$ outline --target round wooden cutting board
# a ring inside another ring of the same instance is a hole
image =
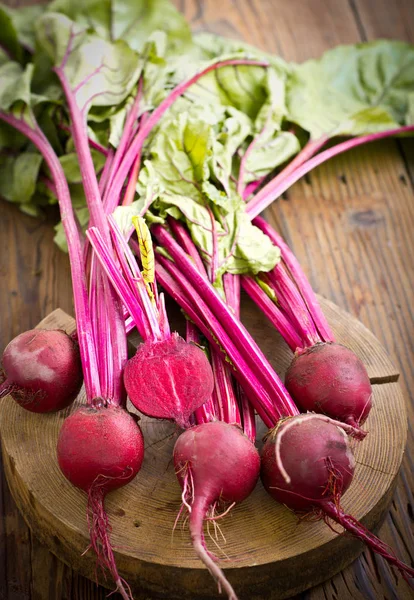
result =
[[[113,529],[112,538],[119,570],[132,587],[135,600],[174,599],[211,599],[220,597],[215,583],[193,552],[185,523],[179,522],[173,534],[173,525],[180,507],[181,495],[171,460],[173,445],[179,433],[172,424],[143,417],[140,423],[147,443],[143,467],[136,479],[126,487],[109,495],[106,504]],[[241,600],[268,600],[286,598],[328,579],[355,559],[363,546],[347,535],[334,533],[324,522],[299,522],[296,516],[270,498],[259,483],[251,496],[219,522],[223,536],[207,540],[208,547],[220,558],[220,563]],[[110,582],[96,571],[95,555],[90,551],[84,553],[88,545],[85,495],[68,483],[59,470],[56,458],[56,442],[63,420],[83,399],[82,395],[68,410],[52,415],[36,415],[23,410],[10,398],[4,399],[0,414],[2,446],[5,472],[13,497],[31,529],[56,556],[91,579],[99,578],[99,583],[110,586]],[[335,332],[338,341],[347,345],[364,361],[373,384],[374,395],[372,411],[366,425],[369,435],[362,443],[355,443],[357,467],[353,484],[343,498],[343,507],[371,529],[381,522],[390,503],[406,440],[407,421],[405,405],[398,382],[398,373],[375,337],[355,319],[328,301],[321,299],[322,307]],[[291,353],[278,335],[251,303],[244,299],[243,320],[282,377],[291,359]],[[74,330],[74,320],[60,310],[55,310],[38,327]],[[259,426],[258,441],[266,430]]]

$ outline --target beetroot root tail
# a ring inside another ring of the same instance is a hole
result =
[[[97,482],[89,489],[88,500],[88,511],[87,516],[90,535],[91,546],[96,553],[98,564],[103,570],[107,569],[110,573],[116,585],[116,590],[124,600],[133,600],[131,589],[126,581],[121,578],[118,572],[112,547],[109,537],[111,532],[111,528],[108,516],[105,510],[104,505],[105,492],[102,485]]]
[[[391,548],[367,529],[358,521],[350,515],[346,514],[338,507],[332,503],[328,503],[323,506],[325,514],[342,526],[347,531],[366,544],[372,550],[384,558],[389,563],[398,569],[405,580],[414,588],[414,569],[397,558]]]
[[[209,507],[209,503],[204,499],[200,500],[196,498],[192,506],[189,523],[192,542],[194,549],[201,561],[202,561],[218,584],[220,593],[222,590],[227,594],[228,600],[238,600],[234,590],[221,569],[214,561],[207,550],[205,543],[203,531],[203,526],[204,518]]]

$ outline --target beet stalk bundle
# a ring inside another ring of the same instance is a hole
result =
[[[281,262],[268,273],[262,273],[256,282],[253,277],[241,276],[241,285],[280,333],[295,354],[294,358],[286,374],[285,384],[295,402],[302,410],[322,413],[351,425],[359,430],[361,440],[366,434],[360,427],[366,420],[372,405],[372,390],[369,378],[364,365],[351,350],[335,342],[333,334],[323,314],[317,299],[296,258],[281,237],[259,216],[254,222],[281,249]],[[300,344],[293,340],[281,317],[286,317],[300,338]],[[260,287],[261,281],[265,283],[264,289]]]
[[[134,219],[139,241],[135,246],[143,268],[141,273],[127,244],[113,219],[109,217],[113,243],[120,267],[112,259],[98,231],[94,227],[88,230],[87,235],[98,258],[111,281],[114,288],[130,313],[144,341],[126,367],[124,377],[130,399],[139,410],[154,417],[171,419],[187,430],[179,436],[174,448],[174,463],[178,479],[183,489],[183,504],[188,510],[191,539],[195,550],[219,585],[227,593],[229,600],[237,600],[236,594],[206,546],[203,531],[204,518],[216,520],[214,513],[216,506],[240,502],[250,495],[258,480],[261,460],[253,442],[255,430],[252,411],[245,404],[239,409],[232,386],[231,376],[215,348],[212,355],[215,385],[213,394],[213,374],[207,358],[199,345],[200,339],[194,325],[187,323],[187,343],[176,334],[170,334],[162,296],[157,295],[151,239],[143,219]],[[241,426],[241,413],[247,434],[243,434]]]

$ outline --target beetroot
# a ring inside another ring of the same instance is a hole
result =
[[[338,523],[346,530],[365,543],[373,550],[399,569],[405,579],[414,576],[414,570],[395,557],[392,550],[369,531],[353,517],[344,513],[340,506],[340,499],[351,483],[355,466],[355,461],[346,435],[340,428],[330,422],[328,418],[313,414],[307,414],[289,418],[283,421],[270,432],[263,448],[261,458],[261,479],[266,490],[275,500],[300,513],[315,514],[326,520],[330,518]]]
[[[194,411],[207,401],[211,394],[214,386],[213,376],[210,364],[204,352],[194,344],[185,342],[178,334],[174,333],[169,337],[160,341],[148,340],[140,345],[135,356],[127,362],[124,372],[124,382],[129,398],[137,409],[148,416],[175,420],[179,426],[186,427],[190,416]]]
[[[183,499],[190,512],[189,523],[192,542],[195,550],[219,585],[219,589],[224,588],[230,600],[237,600],[234,591],[206,548],[203,531],[203,522],[209,512],[212,518],[216,504],[230,504],[243,501],[253,490],[259,477],[260,461],[258,452],[254,445],[237,426],[218,421],[214,421],[192,427],[181,434],[174,447],[174,462],[176,473],[183,491]]]
[[[77,343],[63,331],[34,329],[24,332],[13,339],[4,350],[2,361],[3,368],[6,378],[0,388],[0,396],[10,393],[18,404],[29,411],[40,413],[46,413],[60,410],[72,403],[79,393],[83,379],[82,369],[79,350]]]
[[[305,415],[285,420],[270,432],[262,451],[261,462],[261,476],[265,489],[278,501],[297,511],[306,512],[323,503],[334,500],[333,491],[328,484],[334,472],[341,483],[337,493],[344,493],[351,483],[355,467],[355,461],[346,434],[338,427],[322,420],[316,415]]]
[[[301,409],[325,414],[358,428],[365,422],[372,405],[372,389],[367,372],[363,364],[355,354],[348,348],[336,343],[318,343],[297,353],[286,374],[285,385],[296,403]]]
[[[144,443],[142,433],[135,419],[120,407],[105,403],[102,399],[95,399],[94,405],[84,406],[78,409],[65,420],[59,435],[57,450],[59,466],[66,478],[74,485],[88,494],[88,516],[91,544],[97,555],[99,564],[109,570],[117,586],[117,590],[125,600],[129,600],[131,596],[127,585],[119,576],[109,538],[110,530],[109,520],[104,508],[104,499],[108,492],[124,486],[134,478],[140,469],[144,455]]]

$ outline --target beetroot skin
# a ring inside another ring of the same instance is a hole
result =
[[[144,454],[144,443],[141,431],[134,418],[120,407],[110,407],[97,408],[90,406],[83,406],[70,415],[64,422],[59,435],[57,451],[59,466],[65,476],[72,484],[86,492],[98,481],[105,492],[121,487],[133,479],[140,469]]]
[[[175,420],[179,426],[184,427],[188,424],[189,417],[198,408],[207,401],[213,391],[214,383],[212,371],[209,361],[203,351],[195,345],[184,341],[176,332],[170,338],[160,341],[148,341],[140,345],[135,356],[127,362],[124,372],[124,382],[129,398],[137,409],[148,416]]]
[[[323,504],[337,499],[336,494],[343,494],[351,483],[355,467],[355,461],[346,434],[336,426],[325,421],[317,415],[300,415],[286,420],[269,435],[262,450],[261,461],[261,479],[266,490],[274,499],[296,511],[307,512],[319,507]],[[282,465],[291,482],[287,482],[280,467]],[[278,443],[280,444],[280,463],[276,451]],[[337,486],[334,492],[333,485]]]
[[[180,483],[187,507],[191,505],[189,520],[191,537],[194,549],[230,600],[237,600],[235,592],[223,573],[214,561],[206,548],[203,532],[203,521],[215,504],[240,502],[247,498],[253,490],[259,477],[260,461],[257,449],[239,427],[219,421],[215,421],[194,426],[180,435],[174,447],[174,460],[175,470]]]
[[[128,584],[119,576],[110,539],[111,528],[104,504],[106,494],[127,484],[134,478],[140,469],[144,455],[144,440],[140,429],[135,419],[127,412],[120,407],[106,404],[102,399],[95,399],[94,406],[83,406],[70,415],[64,422],[59,435],[57,451],[60,469],[69,481],[88,494],[87,516],[91,545],[97,556],[98,564],[109,571],[116,585],[116,589],[124,600],[133,600]]]
[[[286,374],[285,383],[288,390],[298,407],[305,411],[311,411],[324,414],[358,428],[367,418],[372,405],[372,390],[369,378],[364,365],[352,351],[344,346],[334,343],[320,343],[299,353],[292,362]]]
[[[4,350],[2,361],[3,370],[7,378],[2,387],[10,393],[17,403],[29,411],[41,413],[56,411],[65,408],[74,401],[80,390],[83,379],[82,369],[78,345],[64,331],[35,329],[24,332],[12,340]]]
[[[329,524],[329,518],[339,524],[348,532],[364,543],[398,569],[406,580],[410,582],[414,576],[414,569],[397,558],[393,550],[373,534],[351,515],[344,513],[340,505],[340,499],[351,483],[355,467],[355,461],[346,435],[343,430],[328,421],[328,417],[314,414],[306,414],[287,419],[271,432],[262,450],[261,463],[261,478],[266,491],[276,500],[293,510],[322,518]]]

